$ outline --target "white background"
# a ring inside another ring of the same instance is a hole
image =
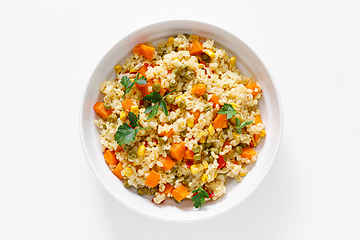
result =
[[[360,1],[176,1],[110,1],[22,1],[0,1],[0,109],[1,115],[0,154],[0,239],[211,239],[360,239],[360,132],[359,128],[360,110],[358,103],[360,99]],[[170,223],[153,220],[127,209],[111,197],[103,188],[90,169],[83,154],[79,136],[79,112],[81,97],[87,82],[98,63],[111,47],[128,34],[144,26],[161,21],[179,19],[199,20],[223,28],[237,36],[253,49],[269,70],[280,92],[284,115],[283,139],[276,161],[264,181],[248,199],[231,211],[213,219],[189,224]]]

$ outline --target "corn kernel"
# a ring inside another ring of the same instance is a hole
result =
[[[126,115],[125,111],[122,111],[120,114],[120,119],[121,121],[125,121],[126,119]]]
[[[116,65],[114,68],[116,74],[117,74],[121,73],[122,69],[122,66],[120,65]]]
[[[199,36],[190,34],[190,38],[194,43],[194,41],[198,41],[199,40]]]
[[[246,167],[244,166],[245,167],[241,168],[239,175],[239,176],[243,177],[241,176],[246,176],[248,171]]]
[[[172,45],[174,41],[174,37],[169,37],[166,45],[167,48],[171,46],[172,46]]]
[[[231,57],[230,60],[230,68],[234,68],[236,63],[236,57]]]
[[[208,162],[207,161],[203,161],[202,164],[204,169],[207,169],[208,167]]]
[[[133,69],[135,68],[132,69],[128,72],[132,73],[136,73],[137,71],[137,69]]]
[[[138,155],[140,156],[144,156],[145,154],[145,146],[143,145],[139,147],[138,151]]]
[[[213,136],[215,134],[215,130],[212,124],[210,124],[208,130],[210,135]]]
[[[129,177],[133,174],[133,170],[129,167],[127,167],[123,170],[123,174],[128,177]]]
[[[180,62],[179,58],[174,58],[173,61],[179,61]]]
[[[187,121],[187,126],[191,128],[194,127],[194,119],[192,119],[188,118]]]
[[[138,106],[131,106],[131,112],[132,112],[136,115],[138,115],[139,114],[139,110]]]
[[[260,134],[259,135],[260,137],[264,137],[266,135],[266,131],[265,130],[261,130]]]
[[[232,133],[234,140],[239,141],[240,141],[240,134],[236,132],[232,132]]]
[[[210,58],[214,58],[215,57],[215,53],[212,51],[208,49],[203,49],[203,52],[209,56]]]
[[[237,175],[236,178],[237,182],[241,182],[242,181],[242,177],[239,175]]]
[[[201,144],[206,143],[206,137],[204,136],[203,135],[200,139],[200,143],[203,143]]]
[[[208,179],[208,176],[205,174],[203,174],[201,179],[203,183],[206,183]]]
[[[192,174],[195,174],[201,171],[202,169],[203,171],[203,167],[202,164],[198,163],[200,164],[195,164],[191,165],[190,169],[191,169]]]
[[[241,110],[240,109],[240,106],[238,104],[234,103],[230,103],[231,106],[237,111]]]

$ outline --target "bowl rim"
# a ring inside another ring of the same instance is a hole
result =
[[[167,222],[196,222],[211,219],[226,213],[238,206],[252,195],[255,191],[262,183],[272,167],[277,157],[281,144],[283,132],[283,110],[280,95],[275,81],[265,64],[260,59],[256,53],[245,43],[240,38],[224,29],[208,23],[190,20],[170,20],[166,21],[163,21],[150,24],[140,28],[126,35],[122,38],[113,46],[112,46],[100,60],[93,71],[90,77],[85,83],[85,88],[84,88],[81,96],[79,116],[79,133],[82,147],[86,160],[92,171],[101,184],[111,196],[128,208],[142,215],[150,218]],[[228,208],[222,211],[207,215],[204,217],[189,219],[175,219],[163,218],[155,215],[151,215],[143,212],[124,201],[115,194],[114,190],[110,188],[110,186],[104,182],[100,174],[96,169],[92,162],[90,161],[91,157],[88,152],[86,144],[86,140],[84,134],[84,127],[83,117],[85,109],[84,109],[86,93],[88,92],[89,86],[97,70],[100,65],[120,43],[126,39],[130,38],[145,29],[158,26],[170,24],[184,24],[182,23],[191,24],[199,24],[207,27],[230,35],[234,38],[239,41],[256,57],[268,75],[273,86],[278,106],[279,117],[278,121],[279,127],[279,134],[272,159],[271,158],[271,163],[267,168],[256,186],[252,188],[251,192],[248,194],[240,201]]]

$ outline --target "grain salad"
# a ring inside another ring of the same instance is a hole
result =
[[[252,78],[244,75],[236,67],[236,57],[228,55],[225,50],[215,46],[214,39],[200,39],[197,35],[179,34],[178,35],[156,43],[137,44],[133,49],[133,54],[121,65],[114,66],[116,78],[101,83],[100,90],[103,95],[103,101],[95,103],[93,108],[97,114],[94,123],[100,131],[100,141],[105,160],[113,174],[121,180],[126,188],[134,187],[140,195],[152,195],[152,201],[158,205],[168,198],[173,198],[176,203],[190,198],[197,209],[206,201],[219,199],[226,191],[225,181],[229,177],[241,182],[247,174],[247,166],[257,161],[258,155],[255,148],[265,136],[265,127],[261,119],[261,112],[257,105],[262,96],[262,86]]]

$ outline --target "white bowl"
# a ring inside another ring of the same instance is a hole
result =
[[[92,171],[110,194],[122,204],[139,213],[160,220],[179,222],[186,222],[202,220],[214,217],[231,209],[242,202],[257,188],[270,169],[276,157],[280,144],[282,132],[282,110],[279,95],[274,83],[270,77],[268,72],[260,60],[250,48],[234,35],[217,27],[205,23],[180,20],[182,21],[170,21],[153,24],[140,29],[121,40],[107,53],[96,68],[86,87],[82,100],[80,112],[80,135],[84,152]],[[100,83],[107,79],[113,79],[115,75],[113,68],[116,64],[124,64],[125,59],[131,55],[133,47],[138,43],[154,42],[173,36],[179,33],[196,34],[203,38],[215,39],[215,46],[225,49],[229,55],[237,57],[237,67],[245,74],[252,77],[261,83],[263,91],[263,96],[259,104],[262,114],[262,119],[266,127],[266,136],[260,145],[255,149],[259,152],[258,161],[249,168],[249,172],[241,183],[231,179],[226,182],[227,191],[222,197],[215,201],[208,201],[199,209],[194,208],[191,201],[187,200],[178,205],[170,199],[159,205],[153,203],[150,197],[143,197],[138,195],[134,188],[128,189],[124,188],[123,184],[110,170],[104,161],[99,139],[99,131],[92,122],[96,117],[92,108],[95,102],[102,101],[102,95],[99,90]]]

